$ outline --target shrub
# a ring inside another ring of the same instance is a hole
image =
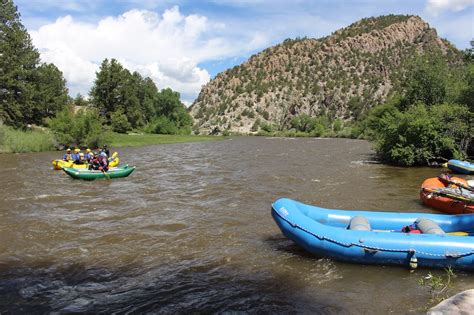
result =
[[[260,120],[261,119],[257,118],[251,128],[250,131],[254,132],[258,131],[260,124]]]
[[[340,132],[343,128],[343,121],[339,119],[336,119],[333,124],[332,130],[336,133]]]
[[[178,129],[175,124],[171,120],[164,116],[161,116],[156,118],[150,123],[148,125],[145,129],[145,131],[149,133],[162,134],[176,134],[178,133]]]
[[[272,125],[268,123],[262,122],[260,125],[261,130],[263,130],[265,132],[270,133],[274,132],[274,128],[273,125]]]
[[[76,114],[71,107],[67,107],[56,115],[56,117],[48,120],[47,122],[54,134],[56,140],[58,144],[63,146],[96,147],[103,145],[106,141],[106,130],[102,123],[102,120],[97,110],[92,108],[81,109]]]
[[[404,166],[419,165],[426,165],[432,160],[440,159],[461,158],[463,155],[461,144],[464,138],[468,137],[469,123],[468,119],[469,112],[466,106],[449,104],[440,105],[436,105],[429,108],[423,104],[412,105],[405,113],[396,111],[383,115],[380,119],[379,123],[376,127],[376,149],[383,159],[391,163]]]
[[[320,137],[324,135],[326,131],[326,128],[320,123],[316,123],[313,128],[309,133],[310,136],[313,137]]]

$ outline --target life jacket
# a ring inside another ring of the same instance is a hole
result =
[[[70,154],[66,154],[68,153],[64,154],[63,159],[64,161],[68,161],[72,160],[72,155]]]
[[[108,166],[108,159],[106,157],[102,156],[100,156],[99,159],[100,164],[103,166]]]
[[[409,225],[402,228],[402,232],[406,233],[415,234],[421,234],[421,231],[418,229],[417,228],[415,224],[411,224],[413,225]]]

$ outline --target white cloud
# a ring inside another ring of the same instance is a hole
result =
[[[196,66],[201,62],[231,57],[261,46],[266,40],[259,34],[241,34],[234,38],[225,36],[226,26],[221,23],[210,22],[204,15],[182,15],[177,6],[164,11],[162,15],[146,10],[130,10],[117,17],[106,17],[95,23],[84,23],[76,21],[70,16],[59,17],[54,23],[48,24],[30,32],[34,44],[40,51],[42,60],[56,64],[63,72],[69,85],[71,95],[78,93],[87,94],[95,78],[95,72],[104,58],[116,58],[128,69],[151,77],[160,89],[168,86],[181,93],[184,101],[190,102],[196,97],[202,86],[210,80],[209,72]]]
[[[458,12],[463,10],[470,6],[472,6],[474,2],[471,0],[428,0],[425,9],[432,15],[436,16],[445,11],[449,11]]]

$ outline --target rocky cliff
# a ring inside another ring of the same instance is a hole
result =
[[[242,133],[256,132],[264,124],[270,124],[279,129],[285,129],[293,117],[302,114],[313,116],[324,115],[345,120],[357,119],[371,107],[381,103],[391,94],[402,89],[400,83],[405,73],[410,70],[408,61],[413,55],[436,51],[442,53],[447,59],[456,59],[459,53],[452,45],[438,37],[436,31],[420,18],[416,16],[389,16],[363,19],[324,38],[318,39],[299,38],[294,40],[287,39],[283,43],[269,48],[250,58],[247,62],[218,74],[213,80],[203,87],[198,97],[191,107],[190,112],[195,120],[195,131],[202,134],[221,133],[225,130]]]

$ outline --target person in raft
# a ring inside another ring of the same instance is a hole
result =
[[[84,153],[80,152],[79,155],[79,160],[74,163],[79,164],[84,164],[86,163],[86,159],[85,158]]]
[[[63,160],[66,161],[71,161],[72,159],[71,150],[69,147],[66,151],[66,152],[63,157]]]
[[[100,165],[99,170],[106,172],[108,171],[108,163],[107,154],[105,152],[101,152],[100,156],[99,157],[99,161]]]
[[[110,152],[107,145],[105,143],[102,150],[102,152],[104,152],[107,156],[108,157],[110,156]]]
[[[74,162],[75,163],[80,161],[80,155],[79,157],[80,150],[81,149],[77,148],[75,150],[74,148],[74,153],[70,156],[72,156],[72,159]]]
[[[91,161],[94,157],[94,155],[92,151],[88,148],[86,150],[85,158],[88,163],[92,162]]]
[[[91,160],[88,168],[90,169],[88,170],[99,170],[100,164],[99,159],[99,155],[95,155]]]

